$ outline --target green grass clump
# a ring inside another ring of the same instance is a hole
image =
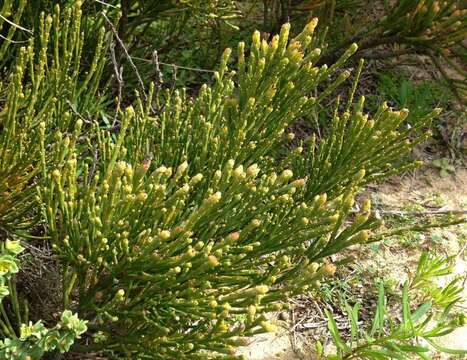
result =
[[[345,340],[343,332],[338,329],[337,324],[332,313],[325,309],[328,320],[328,328],[336,348],[335,353],[326,353],[320,341],[316,344],[317,358],[330,360],[347,359],[385,359],[404,358],[416,356],[425,359],[431,359],[431,352],[436,351],[462,357],[466,354],[465,350],[451,349],[440,344],[440,340],[465,324],[465,314],[461,312],[456,312],[455,308],[462,300],[462,279],[458,276],[444,286],[439,286],[435,280],[453,273],[453,257],[445,258],[424,252],[420,257],[416,270],[402,286],[401,296],[401,303],[397,308],[399,315],[394,315],[394,310],[387,300],[383,283],[379,283],[378,296],[374,317],[366,324],[361,324],[360,315],[362,305],[359,301],[352,306],[346,302],[344,307],[350,327],[350,334]],[[409,293],[417,295],[411,301]],[[412,310],[412,302],[416,302],[417,306]]]

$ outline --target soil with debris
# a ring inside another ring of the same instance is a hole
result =
[[[377,298],[376,291],[369,291],[369,286],[374,286],[376,279],[384,278],[386,282],[393,282],[396,287],[402,284],[414,269],[422,250],[435,249],[438,254],[456,256],[455,273],[443,280],[448,282],[455,276],[461,276],[467,279],[467,227],[465,223],[460,225],[439,229],[434,229],[410,239],[410,244],[394,240],[375,245],[371,250],[367,246],[349,250],[349,254],[359,259],[357,265],[350,265],[343,271],[336,273],[337,283],[342,283],[340,291],[364,300],[362,315],[363,321],[370,319]],[[322,309],[327,308],[334,313],[338,327],[345,330],[348,326],[345,316],[338,307],[309,296],[302,296],[291,300],[292,310],[285,315],[279,313],[277,322],[282,324],[282,330],[275,334],[265,334],[251,338],[249,345],[241,349],[240,353],[252,360],[273,360],[313,359],[314,344],[319,338],[330,351],[330,335],[327,331],[327,323]],[[465,211],[467,207],[467,169],[460,169],[452,176],[441,178],[436,170],[428,168],[402,177],[394,178],[385,183],[368,188],[364,195],[371,198],[375,208],[384,208],[387,212],[404,213],[416,210],[420,212],[441,212],[450,210]],[[467,350],[467,325],[439,340],[439,343],[447,347]],[[467,308],[467,290],[464,286],[464,301],[461,306]],[[332,303],[339,303],[338,299],[332,299]],[[328,296],[334,296],[331,288]],[[356,281],[352,284],[352,275]],[[439,358],[450,358],[444,355]]]

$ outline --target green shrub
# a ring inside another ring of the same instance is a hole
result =
[[[80,73],[80,63],[83,46],[83,35],[81,31],[81,10],[78,6],[66,10],[60,23],[60,10],[57,5],[54,17],[41,14],[38,35],[28,41],[26,46],[16,49],[14,43],[10,43],[10,51],[18,53],[11,68],[2,68],[1,73],[7,73],[0,85],[2,96],[2,107],[0,113],[0,239],[13,233],[23,232],[38,221],[37,206],[33,201],[36,194],[35,186],[41,180],[39,163],[47,164],[53,157],[49,148],[51,143],[73,128],[77,116],[95,117],[101,111],[104,97],[95,96],[100,89],[100,79],[104,65],[104,31],[100,31],[93,61],[86,74]],[[44,151],[43,157],[40,156],[42,146]]]
[[[457,0],[440,1],[434,0],[401,0],[389,2],[384,0],[371,2],[359,0],[300,0],[292,2],[288,0],[263,0],[263,24],[266,31],[270,31],[286,21],[301,21],[311,13],[320,19],[320,39],[323,43],[324,53],[318,64],[332,63],[344,52],[351,43],[358,43],[359,49],[355,58],[386,59],[407,54],[427,56],[439,72],[444,81],[461,103],[466,103],[466,72],[462,65],[467,59],[465,47],[461,44],[467,33],[467,11],[465,2]]]
[[[391,4],[384,2],[382,11],[375,10],[375,19],[368,20],[366,15],[368,11],[366,2],[361,2],[358,9],[347,13],[346,17],[336,17],[336,19],[343,18],[348,21],[343,25],[347,31],[340,31],[335,33],[334,42],[330,42],[328,49],[322,59],[323,63],[331,61],[339,56],[351,42],[359,43],[359,52],[356,56],[371,59],[385,59],[406,54],[416,54],[428,57],[444,79],[446,84],[453,92],[461,103],[465,102],[466,90],[465,83],[466,73],[460,64],[465,63],[467,54],[461,43],[467,33],[467,10],[462,1],[454,0],[445,1],[405,0],[400,0]],[[359,16],[366,19],[367,23],[357,25]]]
[[[313,139],[285,156],[283,147],[293,136],[284,134],[286,128],[310,112],[350,75],[338,68],[358,49],[354,44],[333,65],[314,66],[321,52],[311,46],[315,19],[296,37],[289,40],[289,25],[284,25],[280,34],[267,43],[255,31],[249,51],[239,43],[235,70],[229,69],[231,50],[225,51],[212,86],[204,85],[194,99],[184,90],[162,90],[151,84],[150,91],[123,110],[106,102],[106,86],[100,81],[105,61],[104,30],[100,30],[92,63],[82,71],[81,58],[84,37],[79,1],[74,6],[40,18],[40,29],[27,46],[20,49],[12,67],[1,70],[10,75],[3,85],[9,90],[0,112],[1,183],[7,190],[12,178],[29,176],[17,186],[0,194],[8,207],[0,208],[2,237],[13,238],[41,224],[61,270],[63,310],[76,312],[89,329],[77,351],[102,351],[114,357],[171,359],[235,357],[235,349],[243,337],[276,329],[266,318],[266,313],[283,308],[287,298],[318,286],[320,277],[332,275],[336,267],[325,258],[353,244],[366,243],[382,223],[366,200],[356,217],[350,215],[356,194],[364,184],[419,165],[399,159],[429,134],[416,135],[409,141],[410,130],[399,130],[408,111],[394,111],[383,104],[372,119],[362,112],[364,98],[353,107],[351,97],[342,114],[336,109],[327,138]],[[439,111],[434,111],[414,125],[415,130],[424,128]],[[19,312],[12,315],[17,328],[22,323]],[[113,127],[104,124],[116,112]],[[18,234],[18,222],[25,228]],[[85,331],[81,325],[75,336]]]

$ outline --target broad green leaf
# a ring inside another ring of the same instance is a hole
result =
[[[317,357],[317,358],[321,358],[323,354],[323,350],[324,351],[322,343],[318,340],[319,341],[316,341],[315,345],[315,349]]]
[[[403,287],[402,298],[402,303],[403,321],[402,325],[404,330],[406,331],[410,328],[411,329],[413,329],[413,324],[411,319],[410,306],[408,294],[408,282],[405,282]]]
[[[20,241],[14,241],[7,239],[5,242],[5,249],[10,253],[13,255],[17,255],[23,251],[24,251],[24,247],[22,247]]]
[[[356,341],[358,337],[358,314],[361,307],[360,303],[356,303],[353,308],[346,302],[345,305],[346,310],[349,320],[351,327],[351,339],[352,341]]]
[[[430,350],[427,348],[422,346],[407,344],[398,344],[399,349],[403,351],[410,352],[418,353],[423,352],[427,352]]]
[[[19,271],[15,258],[10,255],[0,255],[0,275],[10,274],[14,274],[18,272]]]
[[[378,302],[376,311],[372,327],[370,334],[371,335],[375,334],[375,332],[380,330],[382,329],[384,325],[385,311],[385,298],[384,287],[383,283],[380,283],[379,286]]]
[[[349,348],[345,343],[341,337],[336,323],[331,313],[326,309],[325,310],[326,314],[328,318],[328,328],[333,338],[335,346],[340,350],[344,352],[350,351],[349,350]]]
[[[431,309],[432,305],[431,301],[429,301],[419,306],[417,310],[411,314],[410,318],[412,322],[416,322],[419,320]]]

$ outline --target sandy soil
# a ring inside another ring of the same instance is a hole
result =
[[[467,169],[459,169],[454,176],[440,178],[436,170],[426,169],[422,171],[369,188],[367,192],[371,197],[375,205],[393,211],[406,210],[412,206],[418,204],[428,211],[459,210],[467,210]],[[363,266],[371,266],[377,269],[379,273],[397,280],[403,282],[409,272],[414,268],[421,250],[436,247],[437,252],[456,256],[455,276],[459,275],[467,277],[467,263],[465,247],[467,243],[467,227],[465,224],[454,228],[437,229],[419,238],[419,246],[411,247],[403,246],[397,243],[390,246],[382,246],[376,256],[360,257]],[[290,330],[286,327],[277,334],[265,334],[252,338],[249,345],[241,349],[240,353],[248,359],[257,360],[278,360],[313,359],[312,351],[293,351],[298,348],[311,348],[310,340],[298,339],[290,335]],[[461,348],[467,350],[467,326],[443,338],[439,341],[442,345],[453,348]],[[467,286],[464,291],[464,305],[467,309]],[[437,243],[433,244],[432,238],[438,239]],[[447,283],[451,277],[443,280]]]

